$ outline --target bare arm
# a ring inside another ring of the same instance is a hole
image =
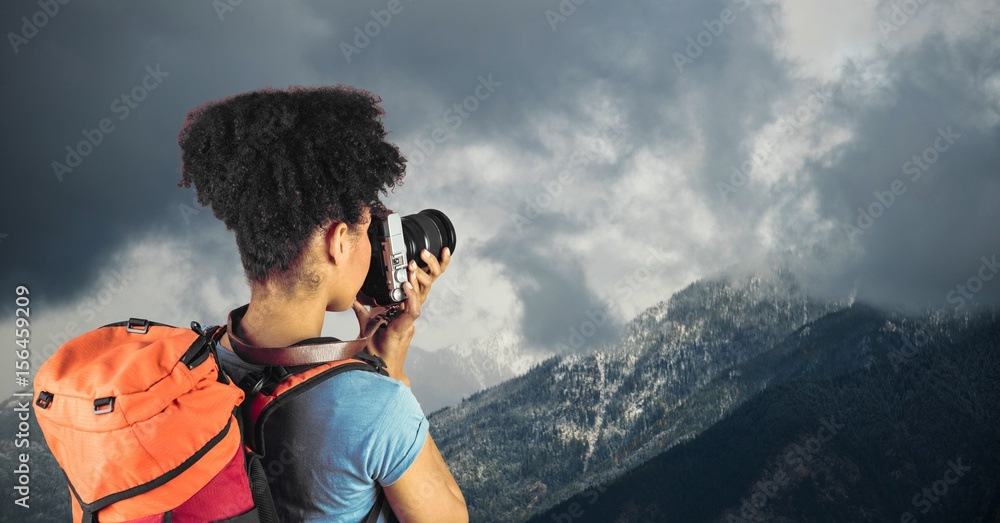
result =
[[[458,485],[442,457],[434,440],[429,433],[422,448],[412,464],[394,484],[384,487],[386,497],[396,516],[402,523],[443,522],[447,523],[454,522],[467,523],[469,518],[466,502]],[[410,268],[410,279],[404,287],[407,299],[403,307],[404,313],[394,319],[387,327],[376,332],[369,344],[368,351],[379,356],[386,362],[389,376],[399,380],[409,387],[410,382],[403,369],[409,345],[415,331],[413,323],[420,315],[420,308],[426,299],[432,284],[444,271],[450,263],[450,252],[445,248],[439,261],[432,253],[422,252],[427,267],[421,271],[414,263]],[[372,314],[359,301],[355,301],[353,308],[363,330]]]
[[[423,447],[416,459],[402,476],[392,485],[384,487],[386,498],[398,519],[403,523],[442,522],[453,522],[468,523],[469,517],[466,502],[457,483],[444,461],[432,437],[429,433]]]

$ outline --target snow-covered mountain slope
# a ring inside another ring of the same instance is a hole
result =
[[[723,417],[753,392],[734,383],[732,387],[708,387],[737,367],[769,351],[802,326],[843,307],[846,303],[817,300],[804,293],[790,273],[779,271],[732,280],[725,278],[697,282],[639,315],[623,329],[621,339],[606,352],[555,357],[545,361],[521,377],[476,394],[456,406],[439,411],[431,417],[431,428],[452,470],[465,490],[476,520],[519,521],[598,480],[612,477],[695,435]]]
[[[502,330],[491,335],[443,348],[436,351],[430,351],[411,346],[405,367],[413,392],[426,414],[444,407],[456,404],[471,394],[524,374],[533,365],[552,355],[528,346],[514,330]]]

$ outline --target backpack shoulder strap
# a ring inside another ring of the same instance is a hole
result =
[[[265,366],[264,372],[249,374],[240,384],[246,395],[241,414],[242,420],[250,429],[243,433],[249,449],[248,456],[260,467],[259,456],[264,456],[263,435],[264,422],[272,411],[298,394],[291,393],[296,388],[299,392],[346,370],[365,370],[387,375],[384,362],[380,357],[363,352],[368,342],[378,329],[386,325],[402,311],[397,305],[371,318],[364,331],[367,335],[355,340],[297,344],[289,347],[263,348],[249,345],[235,329],[250,305],[246,304],[230,312],[226,325],[217,327],[208,336],[217,342],[227,332],[234,353],[248,363]],[[379,485],[376,500],[365,519],[365,523],[376,523],[381,515],[389,523],[399,523],[385,497],[384,491]],[[286,367],[306,366],[295,371]],[[351,365],[349,360],[353,360],[362,365]]]

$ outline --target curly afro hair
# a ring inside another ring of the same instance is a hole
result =
[[[365,205],[369,207],[373,217],[386,211],[378,196],[401,184],[406,162],[395,146],[384,141],[386,133],[381,122],[380,98],[368,92],[339,84],[312,88],[296,86],[283,90],[268,88],[227,97],[189,110],[178,138],[182,159],[180,188],[195,184],[198,203],[211,206],[213,214],[234,232],[248,284],[276,281],[286,290],[308,277],[302,274],[302,252],[311,234],[328,219],[346,223],[353,233],[362,222]]]

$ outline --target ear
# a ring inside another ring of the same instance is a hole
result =
[[[330,260],[336,265],[342,265],[346,262],[350,247],[350,235],[348,227],[344,222],[333,222],[326,231],[325,238],[326,250]]]

